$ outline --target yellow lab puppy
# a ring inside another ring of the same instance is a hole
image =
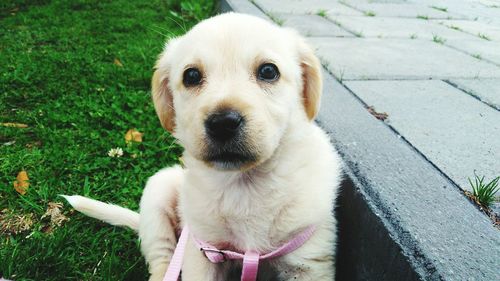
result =
[[[285,256],[260,262],[258,280],[334,280],[336,226],[333,211],[340,175],[341,162],[328,137],[313,121],[319,108],[322,85],[321,66],[313,51],[296,32],[248,15],[228,13],[201,22],[183,36],[170,40],[158,60],[152,82],[154,104],[162,125],[175,136],[185,149],[183,156],[185,168],[175,167],[163,169],[149,179],[141,199],[140,215],[122,208],[77,196],[66,197],[75,208],[89,215],[114,224],[125,225],[138,229],[143,253],[149,265],[152,280],[162,280],[176,246],[176,234],[184,225],[188,225],[193,236],[217,247],[241,252],[252,251],[267,253],[275,249],[309,226],[314,225],[316,229],[312,237],[299,248]],[[182,272],[182,281],[239,280],[241,261],[228,261],[218,264],[211,263],[190,236],[187,243]]]

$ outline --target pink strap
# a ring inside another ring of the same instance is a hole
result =
[[[245,253],[243,260],[243,265],[242,272],[241,281],[255,281],[257,277],[259,261],[259,254],[251,251],[249,251]]]
[[[177,281],[180,274],[181,269],[185,250],[189,235],[189,229],[187,224],[183,229],[179,238],[177,245],[166,273],[162,281]]]
[[[292,239],[275,250],[262,256],[255,252],[249,251],[244,254],[232,251],[224,250],[220,250],[213,246],[205,242],[194,237],[193,238],[199,249],[203,251],[209,260],[213,263],[218,263],[223,262],[229,259],[243,259],[243,265],[241,281],[255,281],[257,277],[259,261],[286,255],[302,246],[313,234],[316,228],[313,224]],[[173,256],[163,281],[177,281],[180,274],[184,254],[189,234],[189,230],[187,224],[183,229]]]
[[[316,229],[315,225],[311,225],[304,230],[298,234],[291,240],[284,244],[282,246],[275,250],[271,252],[260,257],[261,260],[263,260],[281,256],[283,256],[294,251],[300,247],[307,241],[310,239],[310,238],[314,233]]]

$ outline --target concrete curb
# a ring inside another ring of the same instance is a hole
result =
[[[339,244],[337,251],[337,280],[500,280],[500,232],[494,228],[488,218],[467,201],[458,188],[436,169],[403,139],[382,122],[370,115],[359,100],[347,89],[330,75],[326,73],[322,107],[317,122],[330,134],[346,165],[346,179],[338,202]],[[248,0],[220,0],[221,12],[232,11],[247,13],[265,18],[265,14]]]

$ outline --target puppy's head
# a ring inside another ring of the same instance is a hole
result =
[[[284,135],[296,122],[310,122],[315,116],[318,110],[322,85],[320,65],[312,50],[296,32],[276,26],[261,19],[243,14],[230,13],[217,16],[200,23],[185,35],[170,41],[158,60],[152,83],[153,99],[157,113],[164,128],[172,132],[190,155],[212,167],[220,169],[247,169],[265,161],[273,155]]]

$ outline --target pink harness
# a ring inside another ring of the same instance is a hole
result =
[[[204,252],[208,259],[213,263],[219,263],[228,260],[232,260],[243,259],[243,266],[241,278],[241,281],[255,281],[257,276],[259,261],[279,257],[294,251],[305,243],[313,234],[316,228],[313,224],[292,239],[275,250],[269,253],[262,255],[252,251],[245,252],[244,254],[232,251],[224,250],[220,250],[207,243],[193,237],[193,239],[200,250]],[[189,235],[189,229],[186,225],[183,229],[173,256],[163,281],[177,281],[181,270],[185,249]]]

